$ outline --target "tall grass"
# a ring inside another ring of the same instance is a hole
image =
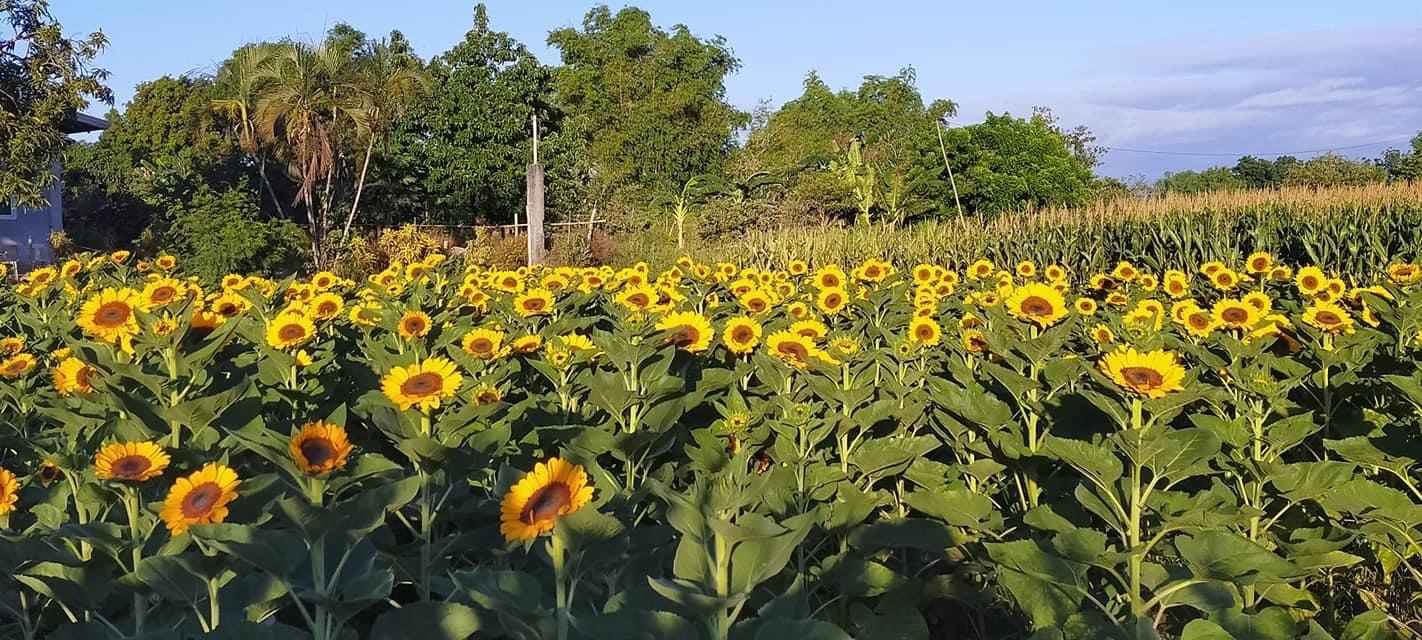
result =
[[[1236,262],[1251,251],[1263,250],[1292,263],[1315,263],[1359,277],[1376,273],[1378,264],[1397,259],[1415,259],[1422,251],[1422,182],[1323,189],[1294,188],[1111,200],[1083,208],[1030,210],[986,218],[947,219],[898,228],[878,225],[800,227],[751,231],[735,240],[696,252],[709,259],[727,259],[758,266],[778,265],[799,257],[812,263],[854,262],[873,256],[905,266],[928,261],[960,267],[983,256],[1002,263],[1028,258],[1044,263],[1058,262],[1080,273],[1103,269],[1124,258],[1155,269],[1182,268],[1212,260]]]

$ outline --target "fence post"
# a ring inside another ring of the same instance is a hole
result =
[[[544,171],[542,165],[537,163],[530,163],[527,169],[527,216],[528,262],[529,266],[542,263],[545,255],[544,200]]]

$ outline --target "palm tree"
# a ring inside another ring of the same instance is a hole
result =
[[[350,210],[341,235],[341,244],[345,243],[357,213],[375,146],[387,140],[395,123],[403,118],[420,94],[428,89],[431,80],[411,54],[385,40],[371,43],[367,52],[358,62],[356,72],[351,84],[356,93],[356,105],[350,111],[360,134],[365,139],[366,147]]]
[[[269,44],[261,43],[245,47],[236,52],[231,64],[220,72],[216,83],[219,88],[226,91],[226,96],[212,101],[211,106],[233,123],[238,143],[243,152],[257,162],[260,180],[272,199],[280,216],[285,217],[285,211],[266,173],[267,158],[263,150],[267,142],[258,135],[257,111],[258,102],[265,79],[264,68],[276,52],[276,46]]]
[[[349,81],[352,65],[351,52],[324,46],[290,43],[283,46],[262,69],[262,77],[266,84],[260,95],[255,122],[258,135],[283,147],[292,173],[297,179],[299,188],[295,200],[304,204],[312,238],[313,257],[318,267],[324,267],[327,261],[325,237],[330,225],[333,187],[338,156],[339,133],[345,121],[351,121],[356,105]],[[318,184],[324,180],[322,195],[317,197]]]

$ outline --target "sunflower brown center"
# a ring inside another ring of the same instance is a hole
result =
[[[1317,288],[1319,284],[1316,278],[1311,276],[1307,276],[1301,280],[1301,284],[1307,289],[1312,289]]]
[[[181,510],[184,517],[195,518],[206,516],[212,509],[222,494],[221,488],[215,483],[207,482],[192,489],[184,498],[181,504]]]
[[[439,374],[431,372],[424,372],[411,377],[401,385],[401,389],[405,394],[413,396],[425,396],[434,394],[442,389],[442,379]]]
[[[104,327],[116,327],[128,321],[131,316],[131,309],[127,303],[120,301],[115,301],[104,304],[100,307],[95,314],[94,319],[95,323]]]
[[[754,336],[753,330],[749,326],[741,325],[732,329],[731,336],[733,342],[745,344],[749,342]]]
[[[796,360],[803,360],[807,359],[809,354],[805,346],[796,342],[784,342],[777,347],[777,351],[784,356]]]
[[[1148,367],[1126,367],[1121,370],[1121,375],[1131,386],[1142,389],[1152,389],[1162,386],[1164,380],[1160,372]]]
[[[747,306],[750,310],[758,313],[765,310],[766,302],[763,300],[758,298],[749,299]]]
[[[1253,269],[1256,271],[1262,271],[1268,268],[1269,264],[1267,259],[1260,257],[1262,258],[1256,258],[1252,264]]]
[[[425,324],[423,320],[419,318],[410,318],[405,320],[404,327],[407,332],[412,334],[419,333],[424,330]]]
[[[571,505],[572,499],[572,494],[568,486],[560,482],[555,482],[539,489],[529,498],[520,515],[520,520],[524,523],[529,525],[554,519],[565,509]]]
[[[318,312],[323,316],[329,316],[335,314],[337,310],[335,304],[330,302],[325,302],[318,306]]]
[[[639,307],[645,307],[649,302],[649,298],[645,294],[637,293],[628,297],[628,301],[633,305]]]
[[[306,331],[301,325],[293,323],[282,326],[278,333],[279,337],[284,341],[290,341],[302,339],[306,336]]]
[[[540,298],[534,298],[523,301],[523,307],[526,311],[535,312],[543,310],[545,307],[545,301]]]
[[[699,331],[695,328],[688,325],[682,325],[673,329],[667,338],[667,342],[678,347],[685,347],[694,343],[699,339]]]
[[[934,328],[926,324],[917,326],[915,333],[916,337],[922,341],[932,339],[935,335]]]
[[[305,458],[310,465],[317,466],[323,465],[336,457],[336,449],[330,440],[318,437],[305,440],[299,444],[299,448]]]
[[[1221,317],[1226,321],[1232,323],[1241,323],[1247,320],[1249,315],[1248,311],[1242,308],[1236,307],[1231,307],[1222,312]]]
[[[500,397],[496,391],[489,389],[480,391],[476,396],[475,399],[477,403],[483,405],[492,404],[499,401]]]
[[[968,338],[968,349],[973,352],[980,353],[986,350],[988,346],[986,341],[982,338],[977,336],[972,336]]]
[[[1045,299],[1039,296],[1029,296],[1021,303],[1021,309],[1025,314],[1033,316],[1049,316],[1053,311],[1053,305]]]
[[[486,338],[476,338],[470,341],[469,350],[475,354],[486,354],[493,351],[493,346],[491,341]]]
[[[75,381],[76,385],[82,388],[86,388],[91,386],[91,380],[94,374],[94,370],[88,366],[84,366],[75,374]]]
[[[1201,313],[1196,313],[1189,316],[1188,321],[1191,326],[1197,329],[1202,329],[1208,326],[1210,321],[1209,317],[1205,314]]]
[[[1335,325],[1341,323],[1341,318],[1336,314],[1330,311],[1320,311],[1315,316],[1317,321],[1321,324],[1329,326]]]
[[[159,304],[165,304],[171,301],[176,295],[176,291],[171,287],[165,286],[154,290],[150,298],[152,302]]]
[[[230,303],[221,303],[215,308],[216,313],[224,317],[233,317],[238,311],[237,307]]]

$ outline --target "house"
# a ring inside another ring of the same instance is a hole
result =
[[[50,233],[63,229],[62,167],[57,159],[52,166],[57,178],[48,190],[48,207],[37,209],[17,206],[13,201],[0,201],[0,263],[7,264],[9,274],[18,274],[53,262],[50,240]],[[77,112],[61,124],[62,131],[68,135],[102,130],[108,128],[108,122],[104,119]]]

